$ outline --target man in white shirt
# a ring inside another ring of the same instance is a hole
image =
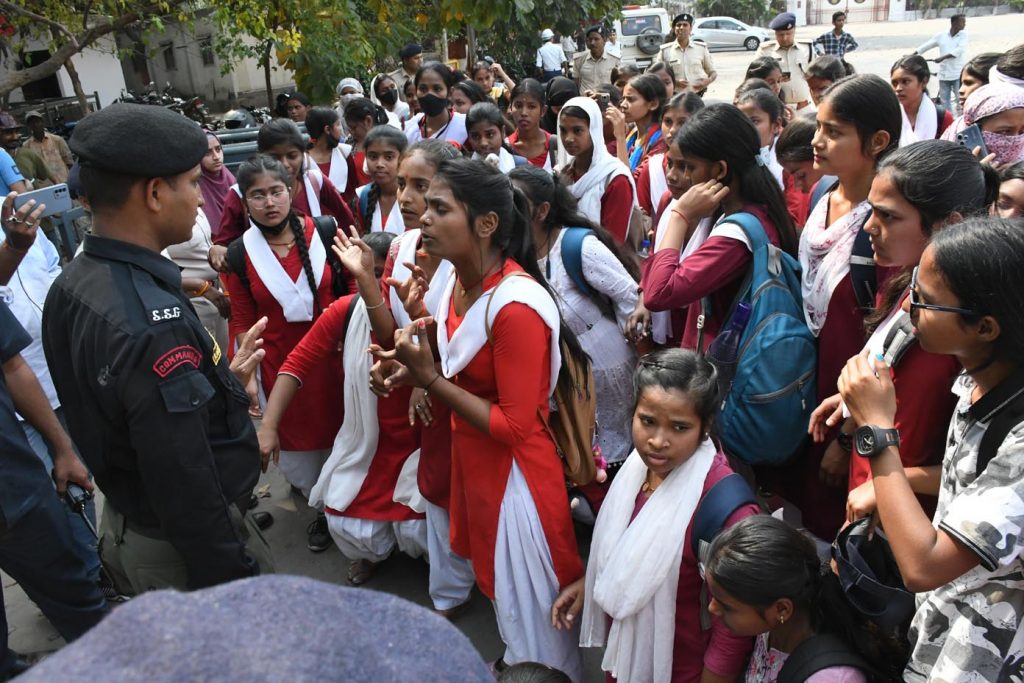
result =
[[[617,31],[613,26],[609,31],[605,46],[605,51],[609,56],[616,57],[621,59],[622,55],[622,47],[617,41]]]
[[[554,32],[550,29],[543,29],[541,36],[544,43],[536,52],[536,67],[541,73],[541,81],[545,82],[562,75],[567,59],[561,45],[556,41]]]
[[[966,20],[964,15],[958,14],[951,17],[951,30],[938,34],[917,48],[914,54],[922,54],[935,47],[939,49],[939,56],[934,61],[939,64],[939,95],[944,107],[950,111],[954,111],[957,115],[961,114],[958,95],[960,84],[960,75],[965,64],[968,42],[968,36],[965,30]]]

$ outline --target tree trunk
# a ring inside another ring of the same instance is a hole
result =
[[[79,75],[71,57],[65,60],[63,65],[71,81],[75,95],[78,100],[80,111],[80,118],[86,117],[90,112],[88,101],[85,93],[82,87]],[[55,41],[59,41],[61,37],[60,33],[54,28],[51,28],[51,34]]]
[[[275,104],[273,90],[271,80],[271,68],[270,59],[273,46],[273,40],[268,40],[264,49],[264,53],[262,58],[262,62],[264,71],[265,85],[267,100],[267,106],[270,110],[272,115],[276,115],[275,108]]]
[[[468,72],[471,69],[477,58],[477,35],[475,29],[471,26],[467,25],[466,29],[467,43],[467,50],[465,70]]]

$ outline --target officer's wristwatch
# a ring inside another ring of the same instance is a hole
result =
[[[858,455],[867,458],[875,457],[891,446],[899,446],[900,442],[899,432],[896,428],[885,429],[872,425],[867,425],[858,428],[854,433],[855,449]]]

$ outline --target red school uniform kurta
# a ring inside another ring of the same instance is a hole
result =
[[[218,232],[214,240],[215,244],[226,247],[243,234],[249,226],[247,213],[238,193],[233,189],[227,193]],[[341,227],[347,230],[348,226],[357,224],[353,214],[329,178],[324,175],[319,198],[322,215],[332,215]],[[310,207],[303,183],[292,199],[292,210],[305,216],[310,216]],[[324,245],[329,249],[331,245]]]
[[[448,510],[451,484],[452,440],[451,410],[447,404],[440,400],[432,400],[430,409],[433,419],[430,425],[420,426],[419,433],[421,451],[417,477],[417,481],[421,495],[432,504]],[[387,280],[392,277],[399,241],[395,241],[389,250],[381,280],[382,298],[390,312],[392,307]],[[393,344],[389,340],[381,344],[389,349]],[[405,420],[407,424],[408,418],[406,410]],[[443,286],[440,282],[434,286]]]
[[[545,136],[545,144],[543,153],[532,158],[527,159],[528,163],[539,168],[550,170],[550,162],[549,158],[550,148],[550,142],[552,135],[546,131],[542,131]],[[518,129],[505,139],[515,150],[515,143],[519,141]]]
[[[351,154],[346,158],[348,183],[345,189],[339,191],[343,201],[347,205],[351,205],[355,198],[355,192],[357,185],[356,179],[357,175],[356,169],[353,158],[355,154]],[[317,162],[317,165],[325,178],[329,178],[330,173],[331,161],[324,163]]]
[[[402,467],[417,445],[417,430],[409,426],[407,414],[408,402],[411,389],[403,388],[392,392],[391,396],[377,399],[377,417],[381,436],[361,489],[350,505],[343,512],[326,508],[327,513],[363,519],[390,521],[401,521],[424,518],[406,506],[393,500],[394,492]],[[332,303],[313,324],[310,330],[295,347],[280,368],[280,374],[291,374],[303,384],[301,389],[292,405],[308,390],[307,382],[315,382],[325,367],[342,357],[346,334],[345,321],[350,308],[356,301],[355,295],[348,295]],[[343,419],[344,407],[343,399],[334,409]],[[344,386],[344,372],[342,368],[339,386]]]
[[[562,468],[550,437],[545,431],[538,411],[547,419],[550,382],[550,331],[538,314],[525,304],[511,303],[500,309],[492,327],[493,342],[487,342],[467,366],[453,380],[461,388],[492,403],[488,433],[484,433],[453,412],[452,425],[451,543],[454,552],[471,560],[480,590],[489,598],[494,599],[494,559],[500,510],[513,460],[523,473],[539,515],[559,585],[563,587],[584,575],[572,524]],[[523,269],[509,259],[501,271],[485,279],[484,290],[492,289],[507,273]],[[449,339],[463,321],[456,313],[453,296],[446,323]]]
[[[660,249],[650,257],[641,281],[645,305],[652,311],[672,310],[688,307],[681,343],[682,348],[696,349],[698,336],[697,319],[700,314],[700,299],[710,297],[712,310],[705,320],[703,345],[705,350],[716,337],[735,298],[740,282],[750,267],[753,255],[744,243],[730,237],[711,236],[680,264],[679,259],[680,249]],[[771,243],[779,246],[779,232],[760,206],[745,205],[741,211],[751,213],[759,219]]]
[[[228,289],[231,293],[231,314],[229,330],[232,337],[245,333],[261,316],[267,316],[268,322],[262,337],[266,354],[260,365],[260,375],[265,395],[270,395],[280,368],[289,354],[313,326],[313,322],[287,322],[281,306],[273,296],[246,254],[246,271],[250,288],[245,287],[239,277],[233,274],[226,275]],[[330,448],[341,424],[343,408],[342,375],[342,355],[335,351],[306,382],[282,418],[279,432],[282,449],[292,451],[315,450]],[[297,247],[293,247],[285,257],[277,256],[287,275],[294,280],[301,277],[300,284],[306,281]],[[330,268],[325,264],[317,294],[321,307],[326,310],[333,300]],[[308,245],[314,230],[312,220],[305,218],[305,234]]]
[[[754,643],[753,638],[734,635],[717,617],[711,616],[711,628],[705,631],[701,627],[701,589],[704,584],[692,546],[692,518],[685,534],[676,600],[676,612],[671,683],[699,683],[704,667],[723,677],[735,676],[744,670]],[[715,456],[704,483],[700,499],[702,503],[710,489],[720,480],[732,473],[725,455],[719,452]],[[725,521],[723,529],[728,528],[742,520],[760,512],[756,505],[748,504],[737,509]],[[635,518],[649,498],[645,493],[639,493],[633,514]],[[615,681],[609,674],[608,679]]]

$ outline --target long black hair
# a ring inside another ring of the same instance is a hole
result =
[[[385,125],[388,123],[387,111],[380,105],[375,103],[367,97],[358,97],[349,101],[344,108],[344,117],[347,124],[361,121],[368,117],[372,120],[374,126]]]
[[[657,102],[658,107],[650,112],[651,123],[660,123],[668,98],[664,82],[656,74],[646,73],[629,79],[628,85],[634,89],[646,102]]]
[[[473,80],[466,79],[458,82],[451,86],[450,90],[458,90],[468,98],[474,105],[480,103],[494,103],[486,92],[485,93],[481,86]]]
[[[1001,56],[1001,53],[993,52],[987,52],[975,56],[965,64],[963,71],[979,81],[983,84],[989,84],[989,75],[991,67],[995,65]]]
[[[782,75],[782,68],[780,62],[773,57],[765,55],[755,58],[748,66],[745,73],[744,80],[753,78],[766,79],[774,72],[777,71]]]
[[[680,391],[690,400],[701,422],[701,428],[705,436],[710,432],[720,404],[720,393],[717,369],[705,356],[689,349],[671,348],[652,352],[641,357],[633,375],[633,399],[634,411],[644,390],[651,387]]]
[[[892,66],[890,70],[890,75],[894,73],[897,69],[902,69],[915,77],[922,85],[925,90],[927,97],[927,85],[931,76],[931,72],[926,60],[922,56],[915,54],[904,56],[897,60]]]
[[[381,143],[391,146],[397,150],[399,160],[404,152],[408,144],[406,136],[400,131],[392,126],[386,124],[376,126],[369,131],[363,143],[364,150],[369,150],[370,144]],[[370,184],[367,197],[367,211],[362,217],[365,222],[366,230],[368,231],[381,194],[381,188],[375,182]],[[358,212],[358,196],[355,201]]]
[[[288,188],[292,187],[293,179],[291,174],[282,162],[268,155],[258,154],[241,163],[236,172],[236,179],[243,198],[258,176],[266,174],[276,177]],[[290,208],[287,221],[292,231],[308,285],[312,293],[315,316],[319,316],[323,311],[320,301],[315,276],[309,256],[309,249],[305,235],[305,221]],[[276,119],[274,121],[285,121],[294,125],[289,119]]]
[[[529,203],[525,194],[513,186],[507,175],[481,160],[458,159],[441,163],[435,176],[448,186],[455,200],[465,206],[469,224],[473,224],[478,216],[493,212],[498,216],[498,225],[491,239],[504,257],[513,260],[548,291],[553,300],[558,300],[539,267],[532,238]],[[560,315],[560,338],[567,351],[580,366],[590,365],[590,358],[583,350],[577,338]],[[559,375],[559,383],[573,383],[567,365],[563,362]]]
[[[997,319],[1001,333],[994,343],[993,358],[1019,363],[1024,354],[1024,269],[1020,268],[1024,260],[1024,234],[1019,221],[994,217],[969,219],[940,231],[933,236],[930,245],[934,262],[945,283],[956,296],[960,307],[973,311],[974,315],[959,314],[967,322],[972,323],[987,315]]]
[[[787,124],[778,138],[775,145],[776,158],[781,162],[787,162],[796,163],[813,161],[814,154],[812,144],[816,129],[815,121],[805,116],[797,116]]]
[[[307,114],[305,122],[309,139],[309,147],[312,148],[317,140],[324,134],[325,128],[332,126],[340,119],[338,113],[334,108],[319,106],[311,109]]]
[[[737,106],[750,102],[757,108],[768,114],[772,124],[779,123],[785,126],[784,111],[784,105],[782,101],[772,90],[765,88],[756,88],[745,92],[738,96],[735,103]]]
[[[540,168],[528,164],[516,168],[509,172],[508,176],[526,196],[532,206],[536,207],[546,202],[551,206],[546,218],[544,226],[547,232],[566,227],[583,227],[592,230],[600,242],[614,254],[616,258],[634,280],[639,280],[640,273],[635,260],[627,256],[609,233],[601,226],[591,221],[579,212],[576,199],[559,178]],[[607,314],[610,310],[614,318],[614,309],[610,306],[607,297],[591,288],[589,298]]]
[[[796,233],[778,182],[767,167],[758,164],[760,149],[760,136],[750,120],[733,104],[716,103],[708,106],[694,114],[680,130],[673,142],[683,154],[690,154],[709,161],[725,161],[728,171],[721,181],[726,186],[735,178],[738,182],[739,198],[746,202],[762,205],[779,234],[781,249],[796,257],[798,244]]]
[[[1000,177],[991,166],[980,164],[977,158],[964,146],[946,140],[924,140],[898,149],[887,156],[878,166],[877,177],[885,174],[908,203],[914,207],[920,219],[921,230],[926,237],[932,237],[934,226],[947,220],[954,212],[965,218],[984,215],[989,206],[997,199]],[[869,335],[885,320],[910,283],[911,271],[905,268],[901,272],[891,277],[884,288],[879,306],[864,319]]]
[[[456,83],[454,73],[450,67],[443,63],[436,61],[431,61],[423,64],[417,71],[413,79],[414,84],[417,88],[424,73],[431,71],[437,74],[445,84],[447,90],[450,90]]]
[[[848,75],[843,61],[834,55],[821,55],[812,61],[808,66],[806,72],[806,78],[818,78],[832,82],[838,81]]]
[[[997,60],[995,66],[1001,74],[1014,78],[1020,79],[1024,79],[1024,42],[1004,52]]]
[[[719,533],[712,543],[706,573],[721,590],[762,614],[779,599],[789,599],[797,612],[808,616],[813,632],[836,635],[885,676],[885,680],[898,680],[905,660],[903,648],[892,639],[886,637],[846,600],[838,579],[829,566],[821,562],[813,542],[786,522],[767,515],[756,515],[744,519]]]
[[[263,153],[275,146],[283,144],[292,146],[304,153],[307,148],[306,140],[295,123],[289,119],[282,119],[278,118],[269,121],[261,126],[257,134],[257,147],[259,152]]]
[[[877,161],[898,147],[902,128],[902,108],[890,84],[877,75],[871,74],[858,74],[840,79],[834,83],[824,92],[822,102],[827,102],[833,114],[839,121],[855,126],[864,152],[868,153],[872,137],[879,131],[886,131],[890,137],[889,145],[875,156]]]

